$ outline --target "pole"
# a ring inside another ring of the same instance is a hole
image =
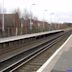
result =
[[[32,25],[31,22],[32,24],[31,15],[30,16],[30,33],[32,33]],[[30,14],[31,14],[31,8],[30,10]]]
[[[44,23],[44,11],[43,14],[43,32],[45,28]]]
[[[51,22],[50,27],[51,29],[50,30],[54,29],[52,28],[52,24],[54,12],[53,12],[49,15],[51,15]]]
[[[32,22],[32,16],[30,17],[30,33],[32,33],[32,25],[33,25],[33,22]],[[31,10],[33,8],[31,6],[30,13],[32,13]],[[37,4],[31,4],[33,6]],[[32,15],[32,14],[31,14]]]
[[[45,17],[45,12],[47,12],[47,10],[44,10],[43,15],[43,31],[45,31],[45,22],[44,17],[45,19],[44,15]]]
[[[4,0],[3,0],[3,4],[2,15],[2,31],[4,37],[4,30],[5,32],[4,23]]]

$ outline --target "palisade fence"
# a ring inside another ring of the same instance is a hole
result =
[[[32,12],[31,13],[31,9],[30,12],[26,9],[25,8],[23,13],[19,11],[21,10],[18,8],[17,7],[14,11],[13,9],[11,13],[7,13],[6,9],[4,8],[4,4],[5,4],[4,0],[3,0],[2,4],[1,2],[2,6],[0,4],[0,37],[4,37],[15,36],[27,34],[35,33],[48,31],[62,29],[70,27],[72,27],[72,23],[67,24],[69,23],[65,24],[67,23],[62,24],[58,23],[60,24],[56,23],[50,23],[46,22],[45,18],[44,20],[38,20],[38,18],[34,16]],[[2,31],[2,29],[4,26],[4,31]],[[37,4],[33,4],[31,5],[35,5]],[[32,25],[29,24],[33,23],[32,24]]]
[[[49,23],[45,21],[41,21],[37,19],[36,20],[34,19],[31,20],[32,21],[32,25],[30,25],[30,18],[29,20],[29,18],[25,20],[23,17],[21,21],[21,17],[20,19],[18,13],[14,13],[12,14],[4,14],[4,31],[2,31],[2,17],[0,13],[0,37],[4,37],[15,36],[27,34],[35,33],[48,31],[55,30],[62,29],[70,27],[72,27],[72,24],[67,24],[69,23],[65,24],[67,23],[63,24],[57,24],[59,23],[55,24],[56,23],[52,24],[54,23],[50,24]],[[31,26],[32,29],[30,29],[30,26]]]
[[[30,26],[23,26],[22,29],[20,25],[20,27],[5,27],[5,29],[2,33],[2,29],[0,29],[0,37],[5,37],[16,36],[20,35],[29,34],[35,33],[48,31],[62,29],[66,28],[68,27],[64,25],[63,27],[63,24],[60,28],[56,27],[56,29],[53,25],[52,28],[48,25],[48,28],[47,25],[44,29],[42,26],[36,27],[38,26],[32,26],[32,29],[30,29]]]

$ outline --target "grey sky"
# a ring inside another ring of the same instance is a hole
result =
[[[38,17],[40,19],[45,19],[50,22],[52,21],[53,22],[72,22],[72,0],[4,0],[4,8],[6,8],[8,12],[9,12],[16,8],[20,8],[20,9],[23,13],[23,11],[25,7],[28,11],[32,11],[34,15]],[[3,2],[3,0],[0,0],[0,6],[2,6]],[[31,5],[34,4],[36,5]]]

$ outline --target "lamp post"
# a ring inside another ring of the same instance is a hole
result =
[[[45,28],[44,23],[44,11],[43,14],[43,30],[42,28],[43,32]]]
[[[51,18],[50,30],[52,30],[52,16],[54,15],[53,11],[51,14],[50,12]]]
[[[31,9],[30,10],[30,15],[31,13],[30,20],[30,33],[32,33],[32,24],[33,26],[32,18]],[[32,8],[33,5],[34,7],[36,4],[31,4],[32,6],[30,7]]]
[[[33,22],[32,21],[32,17],[30,17],[30,31],[32,31],[32,26]]]
[[[4,37],[4,30],[5,32],[4,23],[4,0],[3,0],[3,4],[2,15],[2,31]]]
[[[45,16],[45,12],[49,11],[48,10],[44,10],[43,14],[43,31],[45,31],[45,20],[44,22],[45,17],[44,16]]]

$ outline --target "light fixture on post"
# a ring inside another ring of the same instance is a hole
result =
[[[50,12],[50,16],[53,16],[51,18],[50,29],[50,30],[54,29],[52,27],[52,21],[54,20],[52,20],[54,13],[53,11],[51,14]]]
[[[4,30],[5,32],[4,23],[4,0],[3,0],[3,4],[2,15],[2,33],[4,37]]]
[[[44,18],[45,16],[45,12],[49,11],[45,9],[43,13],[43,31],[45,31],[45,22]]]
[[[30,15],[31,13],[30,18],[30,33],[32,33],[32,27],[33,23],[32,18],[32,13],[30,8]],[[32,7],[33,6],[37,4],[31,4],[32,6],[31,5],[31,9]]]

